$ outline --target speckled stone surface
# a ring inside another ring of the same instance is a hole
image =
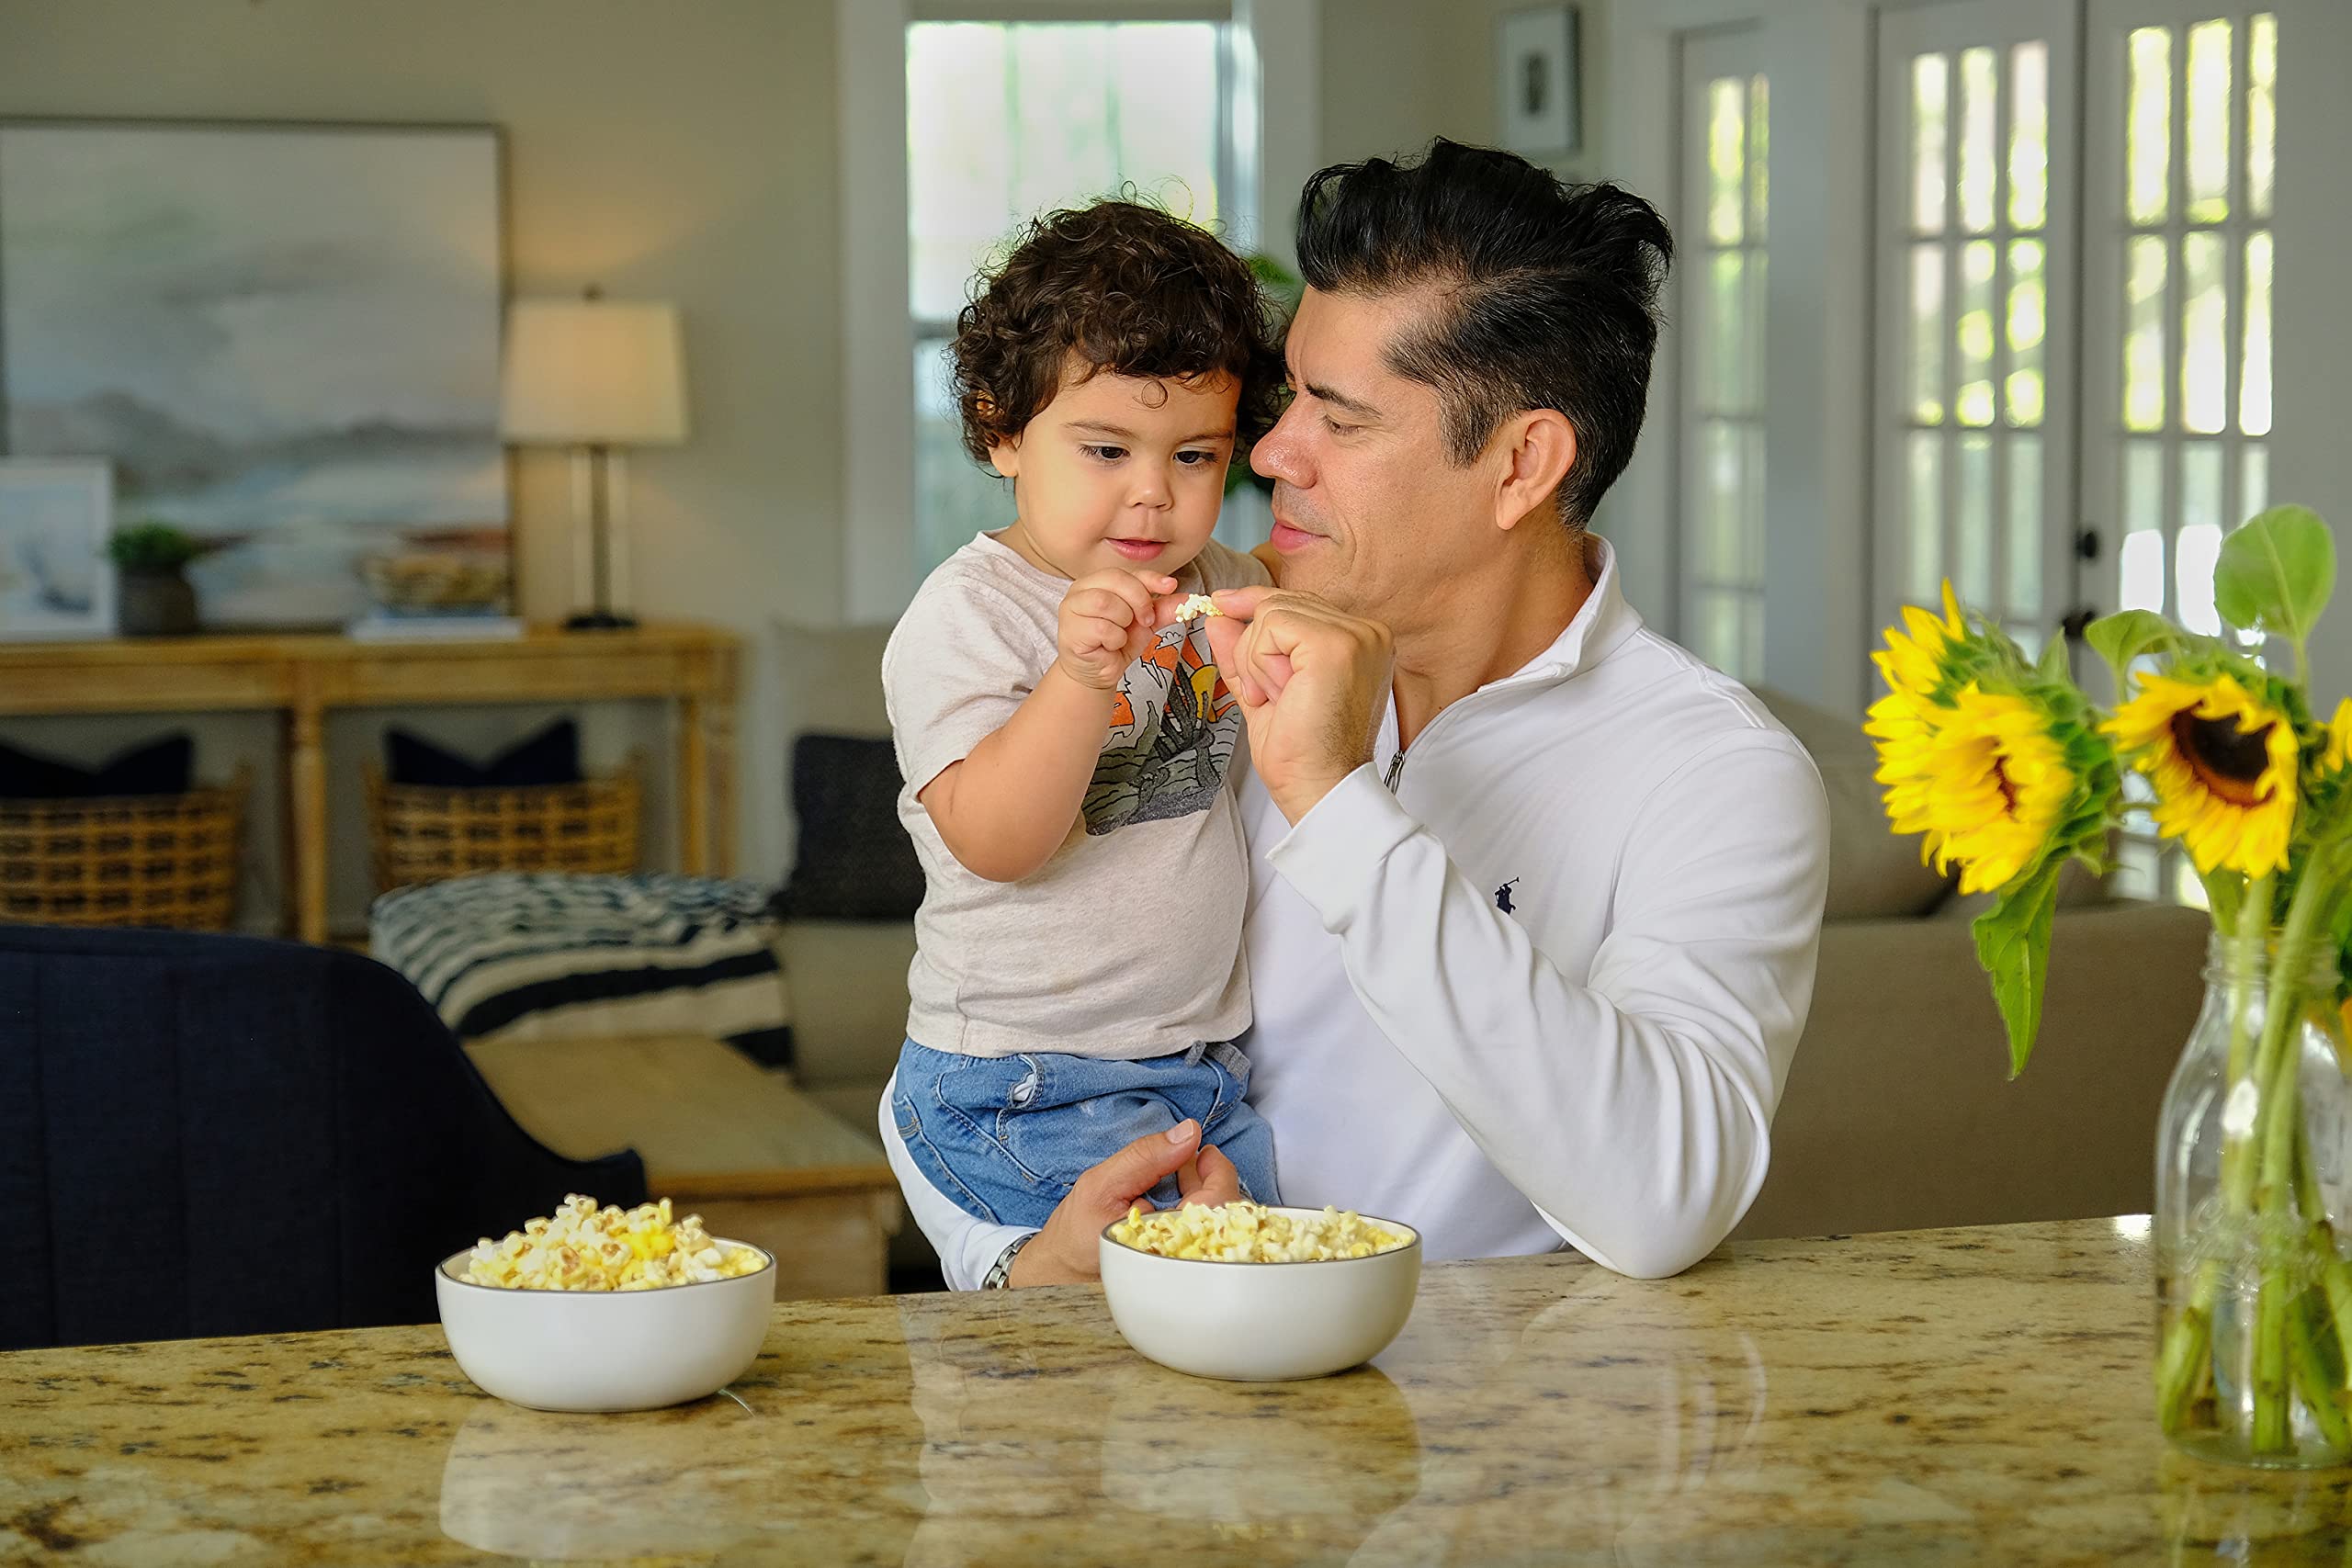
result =
[[[0,1355],[0,1562],[427,1563],[490,1559],[906,1563],[2063,1563],[2344,1561],[2352,1537],[2352,1475],[2271,1476],[2210,1468],[2167,1453],[2148,1413],[2152,1318],[2143,1223],[2123,1220],[1744,1245],[1670,1281],[1632,1281],[1565,1257],[1430,1268],[1408,1329],[1372,1369],[1297,1385],[1231,1385],[1183,1378],[1129,1352],[1091,1288],[780,1305],[760,1361],[729,1396],[644,1416],[565,1416],[523,1411],[479,1393],[448,1359],[437,1327]]]

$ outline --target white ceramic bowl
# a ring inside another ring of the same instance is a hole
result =
[[[1170,1258],[1137,1250],[1110,1238],[1107,1226],[1099,1242],[1100,1276],[1114,1323],[1134,1349],[1164,1366],[1196,1376],[1238,1381],[1287,1381],[1325,1376],[1362,1364],[1388,1346],[1410,1315],[1420,1271],[1422,1241],[1417,1230],[1397,1222],[1365,1214],[1364,1219],[1409,1236],[1407,1246],[1364,1258],[1318,1262],[1245,1263]],[[1321,1211],[1278,1207],[1274,1212],[1307,1220]]]
[[[775,1300],[776,1271],[773,1257],[756,1247],[763,1266],[752,1273],[722,1280],[626,1292],[513,1290],[477,1285],[462,1279],[471,1249],[455,1254],[436,1267],[435,1282],[443,1327],[453,1356],[467,1376],[488,1393],[533,1409],[570,1412],[616,1412],[666,1407],[712,1394],[745,1371],[758,1357]],[[748,1245],[713,1237],[723,1248]]]

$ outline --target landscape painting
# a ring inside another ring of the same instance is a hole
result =
[[[506,469],[497,427],[503,279],[499,141],[495,129],[0,121],[0,436],[9,456],[109,459],[118,523],[171,522],[219,546],[190,570],[208,626],[338,626],[368,608],[358,563],[458,532],[503,537],[510,517]]]

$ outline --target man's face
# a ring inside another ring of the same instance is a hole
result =
[[[1439,399],[1431,388],[1392,372],[1384,356],[1395,335],[1416,325],[1430,300],[1420,292],[1384,297],[1326,293],[1307,288],[1287,336],[1286,355],[1295,399],[1275,427],[1252,448],[1252,468],[1274,482],[1272,543],[1283,556],[1282,585],[1319,594],[1347,611],[1399,625],[1419,621],[1455,569],[1476,557],[1481,540],[1492,541],[1490,465],[1486,456],[1457,468],[1442,440]]]
[[[1216,525],[1234,443],[1239,382],[1222,374],[1184,380],[1138,378],[1103,372],[1080,380],[1086,367],[1072,355],[1060,391],[1023,428],[1019,443],[998,444],[989,454],[998,470],[1014,480],[1017,520],[1005,540],[1034,563],[1073,580],[1111,568],[1169,575],[1198,556]]]

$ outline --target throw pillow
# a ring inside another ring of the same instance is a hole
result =
[[[792,793],[798,823],[798,852],[790,875],[774,904],[778,918],[910,921],[923,897],[923,876],[912,842],[897,818],[896,802],[902,782],[890,739],[805,733],[794,743]]]
[[[95,770],[0,742],[0,798],[34,799],[86,798],[185,794],[193,786],[193,739],[180,732],[126,749]]]
[[[582,781],[576,721],[567,718],[556,722],[508,748],[485,763],[478,763],[403,729],[392,727],[386,731],[387,777],[393,784],[460,788],[516,787],[575,784]]]

